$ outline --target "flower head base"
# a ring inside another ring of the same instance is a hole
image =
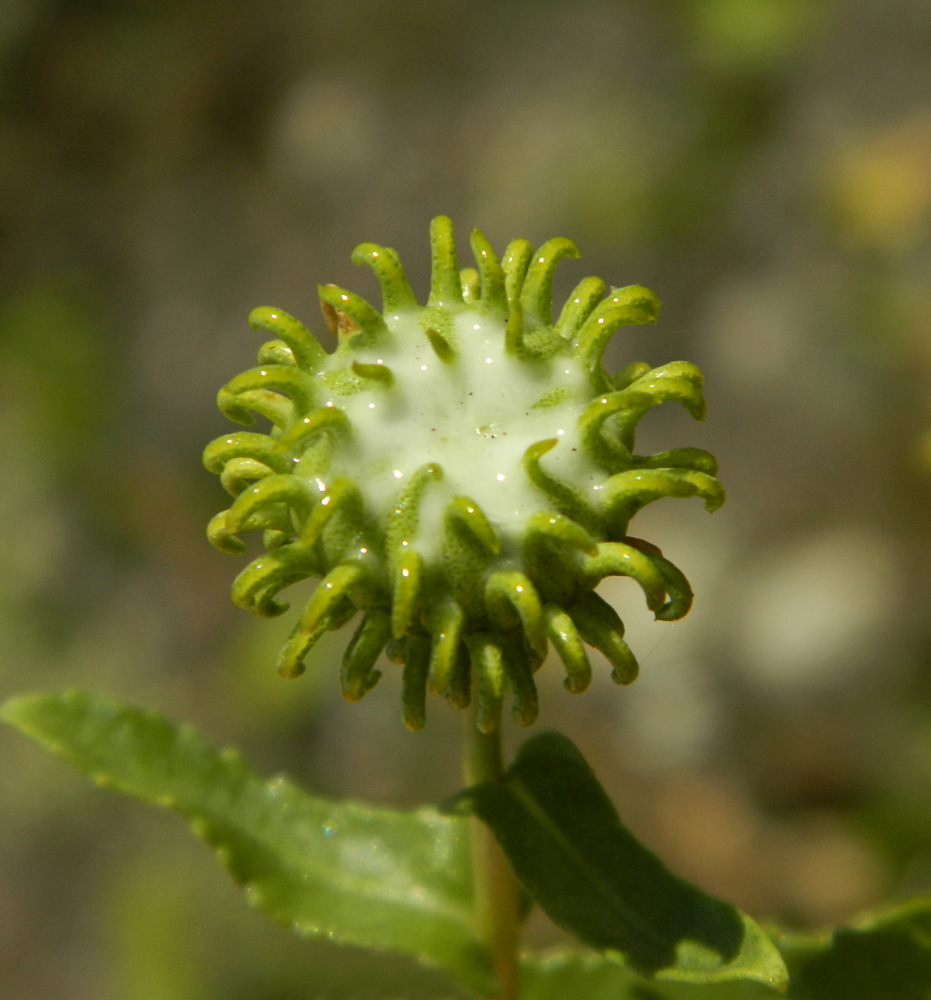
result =
[[[363,616],[343,656],[340,679],[344,697],[356,702],[378,682],[380,653],[403,664],[403,713],[409,729],[423,727],[427,690],[463,709],[476,696],[478,726],[488,732],[498,727],[505,692],[510,691],[515,719],[526,726],[537,718],[537,694],[533,676],[552,644],[565,666],[568,691],[583,692],[592,677],[585,644],[603,651],[619,684],[634,681],[638,668],[617,613],[593,590],[606,575],[624,575],[637,581],[657,619],[672,621],[687,613],[693,596],[684,575],[651,544],[628,536],[628,522],[641,507],[662,497],[701,497],[710,511],[724,502],[713,455],[690,447],[642,457],[633,453],[636,424],[649,408],[664,401],[679,401],[697,420],[704,417],[701,373],[686,361],[655,368],[637,361],[610,377],[602,365],[603,348],[619,326],[654,322],[659,306],[654,294],[638,285],[607,291],[600,278],[586,277],[573,291],[554,324],[551,318],[552,277],[558,260],[579,255],[569,239],[551,239],[535,251],[526,240],[514,240],[500,261],[479,231],[471,233],[476,269],[459,270],[450,221],[442,216],[432,220],[432,289],[426,306],[418,305],[395,251],[368,243],[357,247],[351,259],[371,266],[382,288],[383,313],[352,293],[328,284],[319,288],[323,314],[339,346],[329,355],[299,322],[276,308],[254,309],[249,324],[276,337],[259,348],[258,366],[234,378],[218,394],[218,406],[231,420],[249,426],[256,414],[271,422],[270,433],[238,432],[219,438],[204,451],[205,466],[217,474],[235,502],[211,521],[207,535],[217,548],[239,555],[246,549],[237,533],[262,528],[265,551],[239,574],[232,587],[233,602],[262,616],[279,615],[289,606],[277,596],[286,586],[310,576],[322,578],[279,657],[280,673],[293,678],[322,634]]]

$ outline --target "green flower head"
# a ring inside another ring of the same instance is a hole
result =
[[[305,657],[324,632],[363,616],[343,655],[340,678],[343,696],[356,702],[378,682],[380,653],[403,665],[403,715],[409,729],[424,726],[426,692],[443,695],[459,709],[476,697],[478,726],[486,732],[497,728],[507,691],[518,723],[530,725],[538,712],[534,677],[551,643],[565,667],[568,691],[583,692],[591,679],[586,643],[605,654],[620,685],[632,682],[639,671],[617,612],[594,591],[605,576],[624,575],[637,581],[657,619],[671,621],[686,615],[693,597],[686,578],[654,545],[628,535],[628,524],[638,509],[662,497],[701,497],[709,511],[724,502],[713,455],[688,447],[645,456],[633,453],[636,424],[651,406],[674,399],[698,420],[704,417],[701,372],[685,361],[654,368],[638,361],[609,376],[602,363],[603,349],[618,327],[655,321],[657,298],[641,285],[610,290],[595,276],[580,281],[553,323],[551,309],[552,278],[558,260],[579,255],[572,241],[555,237],[536,250],[524,239],[511,242],[500,261],[478,229],[470,237],[477,268],[459,271],[450,220],[440,215],[431,224],[432,274],[428,304],[419,305],[394,250],[366,243],[356,247],[351,260],[370,265],[381,285],[383,312],[333,284],[319,287],[323,315],[338,346],[328,354],[301,323],[277,308],[256,308],[249,324],[275,337],[259,349],[257,366],[231,380],[218,394],[219,409],[233,421],[250,427],[256,414],[271,424],[269,432],[239,431],[208,444],[203,461],[235,499],[208,526],[209,541],[230,554],[246,551],[238,532],[262,528],[265,552],[247,565],[232,585],[233,602],[263,617],[288,610],[278,592],[307,576],[321,579],[279,657],[278,670],[289,678],[303,673]]]

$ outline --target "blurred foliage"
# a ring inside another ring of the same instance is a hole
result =
[[[103,332],[90,307],[66,289],[42,287],[28,290],[4,303],[0,318],[0,350],[5,396],[29,416],[35,446],[58,471],[73,475],[80,470],[75,466],[93,455],[97,437],[113,417],[113,359],[106,354]]]
[[[228,605],[233,565],[206,545],[202,529],[221,496],[197,459],[203,443],[226,429],[213,396],[259,346],[244,319],[261,302],[313,316],[315,281],[364,284],[347,259],[362,238],[397,247],[420,294],[428,273],[421,233],[432,214],[449,213],[460,230],[478,224],[498,248],[516,233],[571,235],[587,259],[565,267],[563,294],[583,272],[656,288],[665,308],[655,331],[629,334],[623,356],[689,358],[705,370],[710,418],[695,443],[718,454],[730,501],[711,529],[656,509],[644,531],[675,552],[697,593],[693,614],[675,628],[648,625],[623,586],[604,591],[630,620],[631,641],[652,652],[630,691],[598,690],[584,704],[553,688],[541,725],[559,724],[582,747],[634,829],[676,872],[754,914],[811,925],[841,919],[880,898],[931,886],[931,615],[931,470],[921,454],[931,420],[929,155],[931,15],[924,0],[648,0],[455,4],[410,0],[149,3],[145,0],[17,0],[0,11],[0,246],[0,633],[0,697],[35,687],[84,685],[195,720],[214,741],[237,742],[262,769],[290,771],[317,790],[406,806],[457,791],[456,720],[437,711],[417,737],[398,723],[396,676],[357,707],[340,703],[327,648],[306,678],[290,686],[273,675],[278,638]],[[444,995],[433,979],[401,962],[292,941],[252,915],[171,824],[96,793],[4,731],[0,735],[0,982],[16,1000],[127,998],[287,998]],[[558,942],[558,931],[534,917],[533,943]],[[679,418],[656,414],[657,438]]]

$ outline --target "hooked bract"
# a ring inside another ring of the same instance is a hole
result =
[[[459,709],[476,697],[479,729],[496,730],[507,691],[518,723],[529,726],[538,714],[534,675],[552,646],[565,666],[567,690],[582,693],[592,679],[586,645],[603,652],[619,685],[633,682],[639,670],[617,613],[594,589],[605,576],[620,575],[636,580],[657,620],[673,621],[688,613],[693,595],[684,574],[653,545],[628,534],[629,520],[644,506],[663,497],[700,497],[711,512],[725,500],[713,455],[697,448],[679,448],[651,455],[634,453],[638,420],[654,405],[676,400],[696,419],[704,418],[701,371],[686,361],[655,367],[636,361],[610,376],[601,359],[610,337],[622,326],[654,322],[660,305],[652,292],[638,285],[610,289],[596,276],[581,280],[553,322],[551,309],[553,271],[561,258],[580,256],[571,240],[556,237],[535,250],[527,240],[513,240],[500,260],[478,229],[470,237],[476,268],[459,269],[450,219],[440,215],[431,223],[432,273],[429,301],[418,304],[395,250],[363,242],[351,259],[371,267],[382,288],[382,313],[347,289],[319,286],[323,316],[338,346],[329,354],[300,322],[279,309],[261,307],[250,313],[249,325],[274,337],[258,350],[258,366],[235,377],[218,393],[218,408],[234,422],[251,427],[257,415],[271,424],[267,432],[238,431],[210,443],[203,460],[235,500],[208,525],[209,541],[228,554],[246,551],[239,532],[260,529],[265,550],[236,577],[231,594],[235,604],[267,618],[289,609],[279,592],[308,576],[320,579],[279,656],[278,669],[287,678],[303,673],[305,657],[323,634],[362,616],[343,656],[339,678],[344,697],[356,702],[378,682],[380,654],[403,665],[403,716],[411,730],[424,726],[426,692],[443,695]]]

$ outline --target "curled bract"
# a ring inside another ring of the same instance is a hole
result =
[[[273,337],[259,349],[258,366],[234,378],[218,392],[218,406],[231,420],[247,426],[264,417],[270,428],[229,433],[208,445],[203,459],[235,500],[208,525],[210,543],[234,555],[246,551],[239,532],[260,528],[266,551],[250,562],[232,584],[233,602],[264,617],[288,610],[279,592],[307,576],[320,579],[279,656],[279,672],[290,678],[303,673],[305,657],[322,635],[362,615],[341,662],[340,680],[344,697],[355,702],[378,682],[381,653],[403,665],[403,716],[412,730],[424,725],[426,692],[443,695],[458,709],[477,699],[477,725],[487,732],[497,728],[507,694],[517,722],[530,725],[537,716],[535,673],[552,647],[565,666],[567,690],[583,692],[592,678],[586,645],[603,652],[619,685],[634,681],[638,668],[617,613],[594,590],[605,576],[628,576],[638,584],[656,618],[670,622],[687,614],[693,596],[684,575],[653,545],[628,535],[628,523],[641,507],[663,497],[700,497],[710,512],[724,502],[713,455],[684,447],[647,456],[634,453],[637,422],[655,404],[676,401],[698,420],[705,416],[701,373],[687,361],[653,367],[636,361],[612,376],[603,368],[603,350],[618,328],[655,321],[659,306],[654,294],[639,285],[609,290],[599,278],[583,278],[553,321],[551,310],[553,269],[561,258],[579,256],[572,241],[553,238],[536,250],[525,240],[513,240],[500,260],[478,229],[470,239],[476,266],[460,271],[450,221],[441,215],[431,223],[432,277],[428,302],[419,306],[395,251],[364,242],[351,257],[371,267],[381,286],[383,311],[333,284],[319,287],[322,311],[337,347],[328,354],[302,324],[280,309],[254,309],[249,324]]]

